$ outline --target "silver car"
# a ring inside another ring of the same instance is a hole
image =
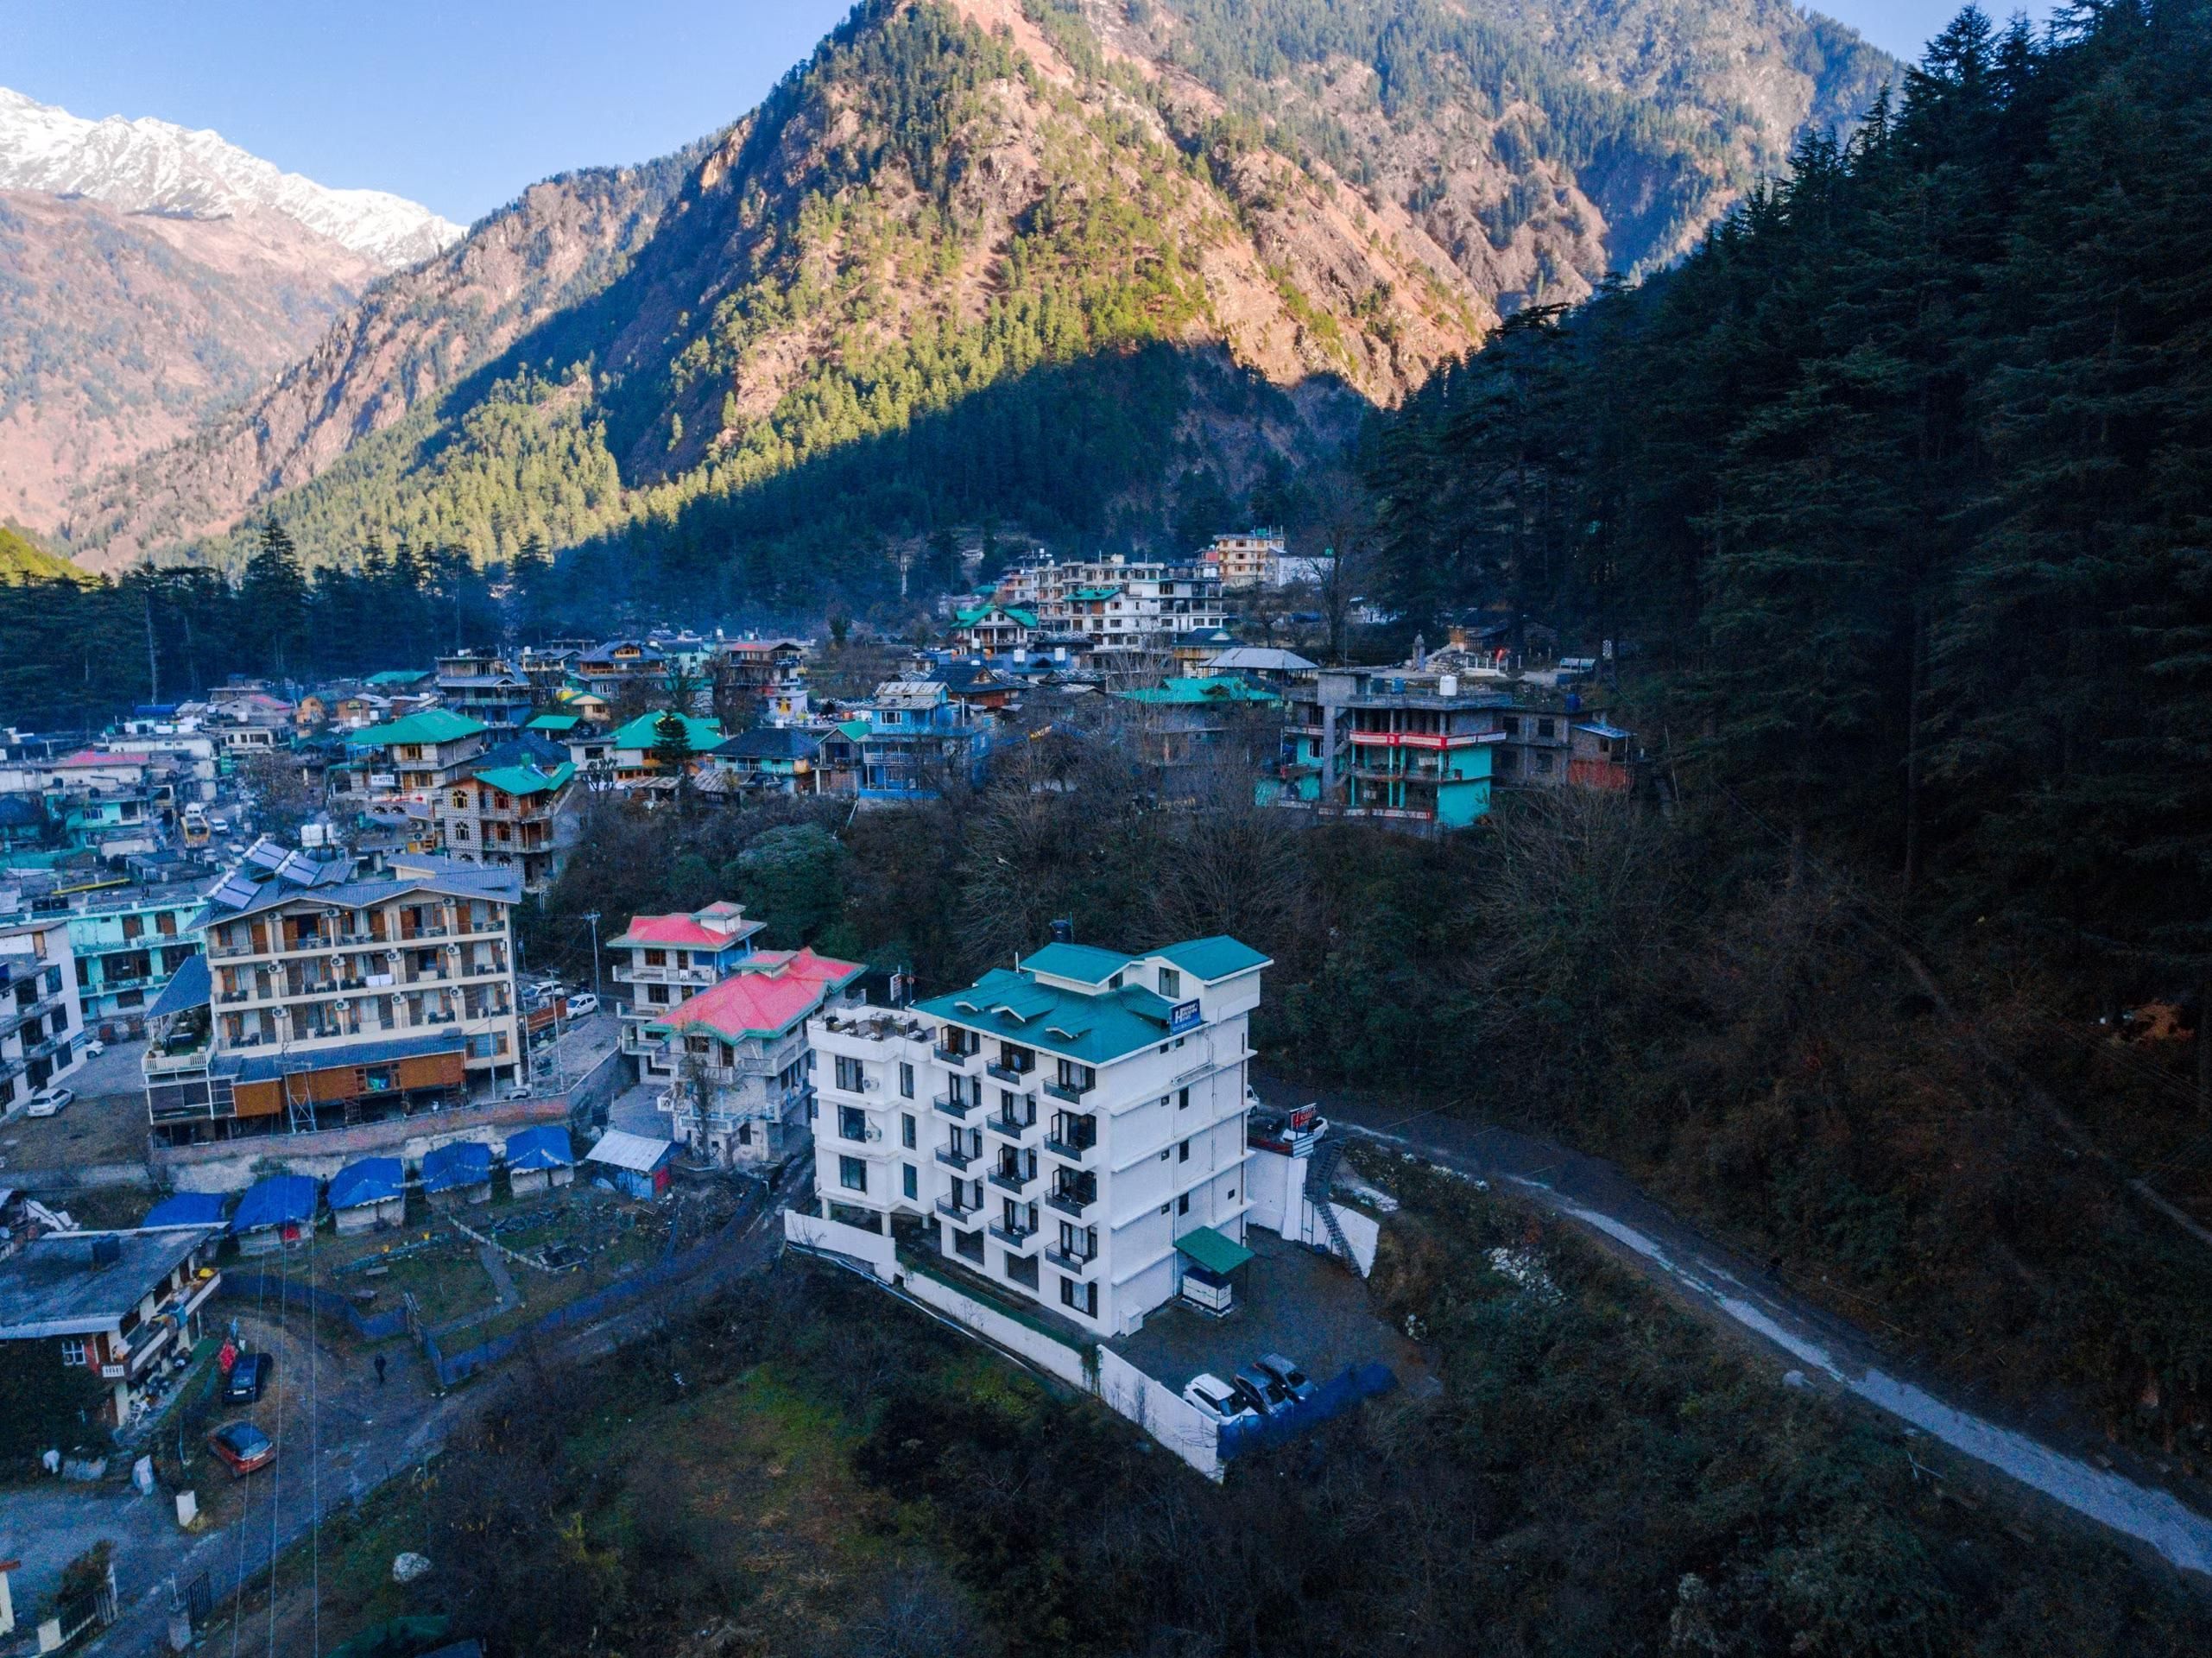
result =
[[[1301,1402],[1314,1396],[1318,1391],[1318,1386],[1295,1362],[1280,1354],[1271,1353],[1261,1356],[1254,1367],[1273,1379],[1294,1399]]]

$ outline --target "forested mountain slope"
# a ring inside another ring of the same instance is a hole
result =
[[[2203,0],[2121,0],[2080,9],[2052,39],[1962,13],[1887,110],[1847,145],[1805,143],[1788,182],[1760,194],[1677,270],[1566,315],[1528,313],[1381,423],[1368,458],[1384,508],[1379,579],[1419,626],[1488,606],[1624,645],[1615,717],[1650,745],[1681,824],[1709,823],[1706,864],[1641,835],[1554,861],[1605,902],[1586,916],[1582,977],[1563,911],[1533,903],[1519,961],[1483,973],[1482,1006],[1556,1009],[1517,1041],[1485,1041],[1488,1068],[1525,1090],[1523,1111],[1581,1144],[1665,1173],[1670,1193],[1819,1268],[1964,1370],[2025,1402],[2052,1380],[2202,1459],[2212,1417],[2212,1167],[2204,1131],[2212,1114],[2212,7]],[[1634,871],[1693,883],[1697,945],[1596,943],[1652,924]]]
[[[0,189],[0,511],[44,530],[60,522],[67,495],[80,480],[185,436],[212,409],[252,395],[316,342],[382,272],[378,263],[270,211],[208,218],[123,211],[94,199]]]
[[[88,490],[68,532],[85,561],[108,568],[181,541],[229,564],[243,550],[222,533],[274,497],[311,563],[347,556],[370,540],[459,546],[480,560],[505,560],[525,540],[597,544],[622,577],[708,604],[793,601],[832,582],[856,591],[887,579],[886,541],[987,518],[1128,545],[1166,535],[1180,491],[1246,492],[1342,440],[1368,404],[1391,404],[1527,297],[1585,294],[1605,272],[1664,261],[1783,154],[1795,132],[1855,114],[1890,66],[1861,43],[1785,7],[1691,0],[1634,15],[1449,6],[1432,0],[1101,4],[1067,0],[869,1],[753,114],[689,157],[665,212],[641,200],[602,281],[578,282],[489,329],[452,330],[443,284],[523,225],[500,215],[381,301],[406,318],[407,350],[360,350],[379,330],[376,295],[258,407]]]

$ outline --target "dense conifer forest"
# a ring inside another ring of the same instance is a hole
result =
[[[1851,851],[1898,895],[1967,924],[1998,913],[2032,918],[2057,951],[2100,958],[2126,980],[2212,965],[2212,329],[2206,306],[2212,246],[2212,14],[2200,0],[2077,6],[2047,40],[1966,10],[1853,138],[1803,143],[1788,179],[1760,192],[1675,271],[1577,310],[1528,310],[1381,424],[1368,451],[1390,589],[1416,617],[1490,603],[1623,642],[1641,725],[1684,779],[1724,788],[1783,833]]]

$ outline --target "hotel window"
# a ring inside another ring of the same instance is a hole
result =
[[[911,1114],[901,1114],[901,1144],[906,1149],[912,1149],[917,1147],[916,1118]]]
[[[1179,971],[1167,967],[1159,969],[1159,993],[1162,997],[1172,1000],[1180,1000],[1180,978]]]
[[[856,1058],[839,1054],[836,1059],[835,1081],[837,1087],[844,1092],[859,1092],[863,1091],[864,1070],[861,1061]]]
[[[866,1174],[866,1165],[863,1159],[842,1155],[839,1159],[839,1174],[840,1184],[844,1189],[864,1193],[867,1189]]]
[[[901,1097],[910,1099],[915,1098],[915,1080],[913,1066],[911,1063],[901,1061],[899,1065],[899,1090]]]
[[[918,1172],[913,1165],[902,1165],[902,1194],[908,1199],[918,1199]]]

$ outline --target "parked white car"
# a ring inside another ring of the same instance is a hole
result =
[[[594,992],[582,992],[568,997],[567,1012],[572,1018],[594,1015],[599,1010],[600,1003],[598,997]]]
[[[27,1108],[27,1116],[33,1117],[48,1117],[57,1115],[69,1105],[75,1098],[73,1091],[66,1087],[52,1086],[39,1091],[32,1096]]]
[[[1183,1389],[1182,1397],[1217,1425],[1245,1418],[1257,1419],[1258,1414],[1230,1384],[1210,1374],[1205,1372],[1194,1378]]]

